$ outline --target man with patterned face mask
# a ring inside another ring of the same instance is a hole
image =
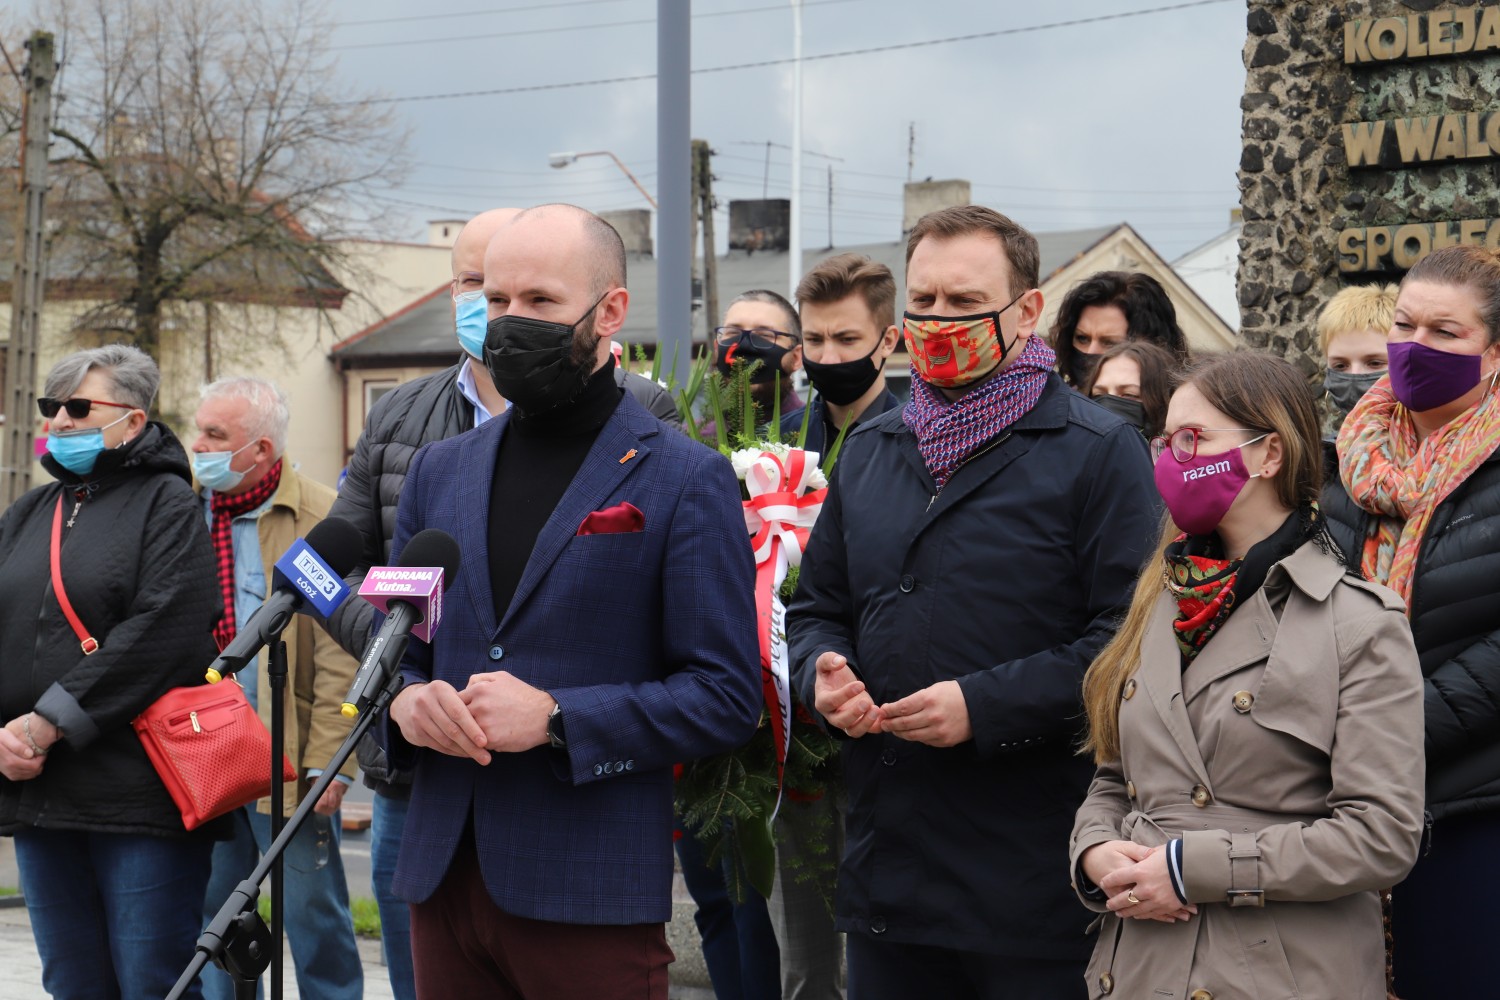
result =
[[[1070,817],[1085,796],[1093,768],[1076,755],[1082,673],[1111,636],[1160,521],[1145,442],[1132,427],[1065,388],[1045,339],[1034,335],[1042,309],[1036,240],[1029,232],[987,207],[965,206],[929,213],[909,234],[903,335],[912,361],[912,399],[872,420],[848,438],[805,554],[788,624],[794,684],[832,732],[841,736],[848,810],[836,908],[836,925],[846,933],[850,996],[865,998],[928,996],[1051,1000],[1085,995],[1082,973],[1092,945],[1064,877]]]

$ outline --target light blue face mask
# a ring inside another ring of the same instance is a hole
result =
[[[233,457],[257,443],[253,440],[240,448],[231,452],[194,452],[193,457],[193,468],[194,474],[202,486],[215,492],[227,492],[237,487],[244,478],[245,472],[232,470],[231,465]]]
[[[103,430],[128,419],[132,413],[128,413],[103,427],[63,432],[48,432],[47,450],[60,465],[77,475],[82,476],[89,474],[93,469],[99,456],[105,449]]]
[[[487,304],[482,291],[473,291],[460,294],[454,297],[456,333],[461,346],[470,357],[482,360],[487,330]]]

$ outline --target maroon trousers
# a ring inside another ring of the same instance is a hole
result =
[[[462,997],[483,997],[495,1000],[667,1000],[668,966],[674,959],[662,924],[622,925],[578,925],[526,919],[505,913],[491,900],[485,887],[471,835],[465,835],[442,882],[429,900],[411,906],[411,941],[419,1000],[451,1000]]]

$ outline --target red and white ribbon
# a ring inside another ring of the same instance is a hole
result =
[[[800,565],[802,553],[827,493],[826,488],[808,490],[818,469],[818,454],[793,448],[783,456],[765,450],[751,464],[744,478],[750,499],[743,503],[746,523],[756,561],[756,598],[764,699],[770,715],[776,751],[778,776],[778,811],[791,735],[791,699],[784,609],[778,593],[790,567]]]

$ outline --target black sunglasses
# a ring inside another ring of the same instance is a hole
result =
[[[79,420],[87,417],[93,405],[102,405],[130,410],[136,408],[127,404],[78,397],[62,400],[46,397],[39,397],[36,402],[43,417],[49,419],[55,417],[60,410],[65,409],[72,419]]]

